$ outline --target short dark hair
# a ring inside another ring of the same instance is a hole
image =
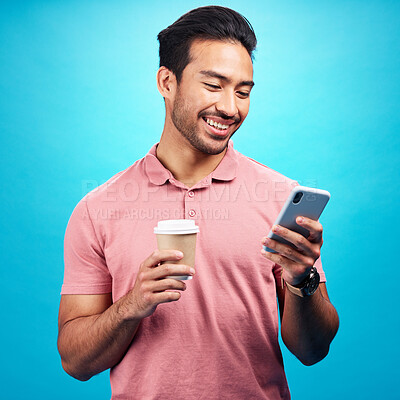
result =
[[[253,61],[253,52],[256,47],[257,41],[254,31],[249,21],[243,16],[237,12],[231,9],[219,6],[206,6],[198,8],[192,10],[182,16],[170,26],[160,32],[157,37],[160,45],[159,49],[160,67],[164,66],[174,73],[179,84],[184,69],[190,61],[190,47],[193,41],[197,39],[206,40],[218,40],[238,42],[243,45]]]

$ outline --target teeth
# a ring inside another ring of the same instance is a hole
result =
[[[208,118],[206,120],[207,124],[208,124],[217,128],[221,130],[225,130],[228,129],[229,126],[228,125],[224,125],[220,123],[218,123]]]

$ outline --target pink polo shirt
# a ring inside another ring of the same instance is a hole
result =
[[[77,205],[69,221],[65,236],[65,273],[62,294],[92,294],[111,293],[115,302],[133,287],[140,263],[148,257],[157,246],[153,230],[158,220],[187,218],[195,220],[200,229],[196,252],[196,273],[179,301],[159,305],[153,315],[143,319],[132,343],[122,361],[110,371],[112,399],[197,399],[289,399],[290,395],[284,371],[282,357],[278,342],[278,312],[276,294],[276,282],[279,278],[279,267],[261,256],[261,238],[267,234],[295,182],[243,155],[233,149],[233,145],[230,141],[225,157],[214,171],[190,189],[174,179],[172,175],[156,158],[156,144],[147,155],[84,197]],[[322,281],[326,281],[319,259],[316,264]]]

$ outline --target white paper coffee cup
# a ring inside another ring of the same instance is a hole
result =
[[[158,247],[159,250],[180,250],[184,255],[183,259],[176,261],[168,261],[168,263],[189,265],[189,266],[194,267],[195,261],[195,254],[197,233],[199,232],[199,227],[195,225],[195,220],[179,219],[181,220],[167,220],[159,221],[157,227],[154,228],[154,233],[156,234]],[[187,280],[192,279],[192,276],[185,275],[181,276],[167,276],[167,278],[171,278],[179,280]]]

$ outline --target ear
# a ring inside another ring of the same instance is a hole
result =
[[[164,99],[169,98],[172,96],[174,96],[177,82],[174,73],[164,66],[161,66],[157,72],[157,86],[160,93],[164,98]]]

